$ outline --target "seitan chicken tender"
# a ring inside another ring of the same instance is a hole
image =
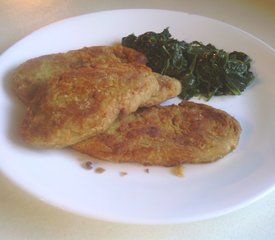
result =
[[[143,106],[147,106],[147,107],[151,106],[158,105],[163,102],[171,98],[178,96],[181,92],[182,86],[180,81],[174,78],[165,75],[157,74],[159,73],[154,73],[159,85],[159,91],[158,91],[154,94],[152,96]]]
[[[59,76],[49,80],[39,88],[29,106],[21,128],[21,134],[24,140],[30,144],[35,146],[48,148],[53,147],[59,148],[71,145],[106,130],[119,116],[129,114],[137,110],[138,106],[146,106],[146,102],[159,91],[160,87],[156,75],[146,65],[134,64],[118,63],[120,64],[109,64],[107,67],[100,65],[93,67],[76,69],[67,71]]]
[[[176,166],[183,163],[206,163],[214,161],[223,157],[237,147],[241,131],[240,123],[234,118],[225,112],[204,104],[199,104],[187,101],[184,101],[178,105],[171,105],[163,107],[159,106],[148,108],[140,109],[136,112],[122,118],[115,122],[108,130],[104,132],[72,146],[72,148],[80,152],[87,154],[96,158],[116,162],[133,162],[145,165]]]
[[[99,64],[102,66],[117,63],[135,63],[146,64],[147,60],[143,54],[132,49],[118,45],[112,46],[101,46],[85,47],[81,49],[69,51],[65,53],[60,53],[45,55],[31,59],[21,64],[15,71],[12,77],[12,87],[17,95],[25,104],[29,103],[36,93],[38,87],[50,79],[58,76],[71,69],[95,66]]]

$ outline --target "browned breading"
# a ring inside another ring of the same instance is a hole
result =
[[[70,70],[62,74],[58,77],[48,80],[47,83],[42,85],[31,102],[21,128],[21,135],[25,141],[35,146],[44,147],[64,147],[78,142],[86,138],[106,130],[115,120],[119,115],[128,114],[137,110],[140,105],[144,106],[149,99],[159,91],[159,85],[155,74],[148,68],[144,65],[138,64],[115,63],[111,64],[107,67],[100,65],[93,67]]]
[[[69,51],[65,53],[61,53],[46,55],[31,59],[20,65],[13,74],[12,79],[13,88],[16,94],[27,105],[34,96],[38,87],[43,83],[50,79],[58,76],[68,70],[85,67],[95,66],[98,64],[103,65],[107,65],[115,63],[135,63],[146,64],[147,60],[143,54],[129,48],[118,45],[112,46],[101,46],[85,47],[81,49]]]
[[[116,162],[133,162],[148,165],[175,166],[184,163],[205,163],[214,161],[224,156],[236,148],[241,132],[241,127],[237,120],[225,112],[206,105],[185,101],[180,104],[161,107],[160,106],[141,109],[136,112],[124,117],[112,124],[108,130],[104,132],[72,146],[75,150],[92,156],[96,158]]]
[[[144,106],[151,106],[158,105],[166,100],[177,96],[180,94],[182,87],[180,81],[179,81],[176,79],[165,75],[157,74],[159,73],[154,73],[157,79],[160,89],[148,100]]]

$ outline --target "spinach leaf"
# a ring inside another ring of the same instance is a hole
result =
[[[122,45],[128,47],[133,48],[145,54],[148,60],[148,65],[153,71],[179,79],[182,84],[182,91],[179,97],[186,99],[196,96],[202,97],[208,100],[213,96],[228,95],[240,95],[254,79],[254,75],[250,70],[251,58],[243,52],[236,51],[229,53],[210,44],[205,45],[197,40],[190,43],[184,41],[180,41],[173,39],[167,27],[162,32],[158,33],[152,32],[147,32],[138,36],[131,34],[122,39]]]

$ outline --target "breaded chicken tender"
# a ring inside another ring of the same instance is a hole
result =
[[[184,101],[178,105],[171,105],[163,107],[159,106],[141,109],[136,112],[121,118],[111,125],[111,127],[106,131],[72,146],[73,149],[96,158],[116,162],[131,162],[146,165],[175,166],[184,163],[205,163],[212,162],[223,157],[235,149],[238,143],[241,131],[240,123],[234,118],[225,112],[204,104],[200,104],[187,101]]]
[[[151,106],[158,105],[163,102],[171,98],[178,96],[181,92],[182,86],[179,80],[176,79],[165,75],[157,74],[159,73],[154,73],[159,85],[159,91],[158,91],[147,101],[145,105],[142,106],[147,106],[147,107]]]
[[[135,111],[141,106],[146,106],[146,102],[159,91],[160,87],[157,80],[156,74],[144,65],[138,64],[117,63],[111,64],[107,67],[100,65],[93,67],[76,69],[67,71],[59,76],[49,80],[39,88],[29,106],[21,128],[21,134],[24,140],[30,144],[35,146],[48,148],[52,147],[59,148],[71,145],[92,136],[104,131],[121,115],[129,114]]]
[[[101,66],[116,63],[135,63],[146,64],[147,60],[143,54],[133,49],[121,46],[122,45],[115,45],[113,46],[101,46],[85,47],[81,49],[69,51],[65,53],[60,53],[45,55],[31,59],[21,64],[15,71],[12,77],[12,87],[19,98],[26,104],[30,102],[36,93],[39,86],[50,79],[58,76],[71,69],[86,67],[92,67],[100,64]]]

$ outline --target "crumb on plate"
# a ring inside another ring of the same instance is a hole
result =
[[[91,170],[89,169],[93,169],[93,168],[92,164],[93,165],[92,161],[88,161],[90,160],[86,161],[83,163],[83,167],[86,169]]]
[[[95,170],[96,173],[100,174],[106,171],[105,170],[105,169],[101,167],[97,167]]]
[[[178,166],[173,167],[171,170],[174,175],[179,177],[183,177],[184,175],[184,169],[182,165],[178,165]]]
[[[127,172],[123,171],[122,170],[119,174],[121,175],[119,176],[126,176],[127,174]]]

